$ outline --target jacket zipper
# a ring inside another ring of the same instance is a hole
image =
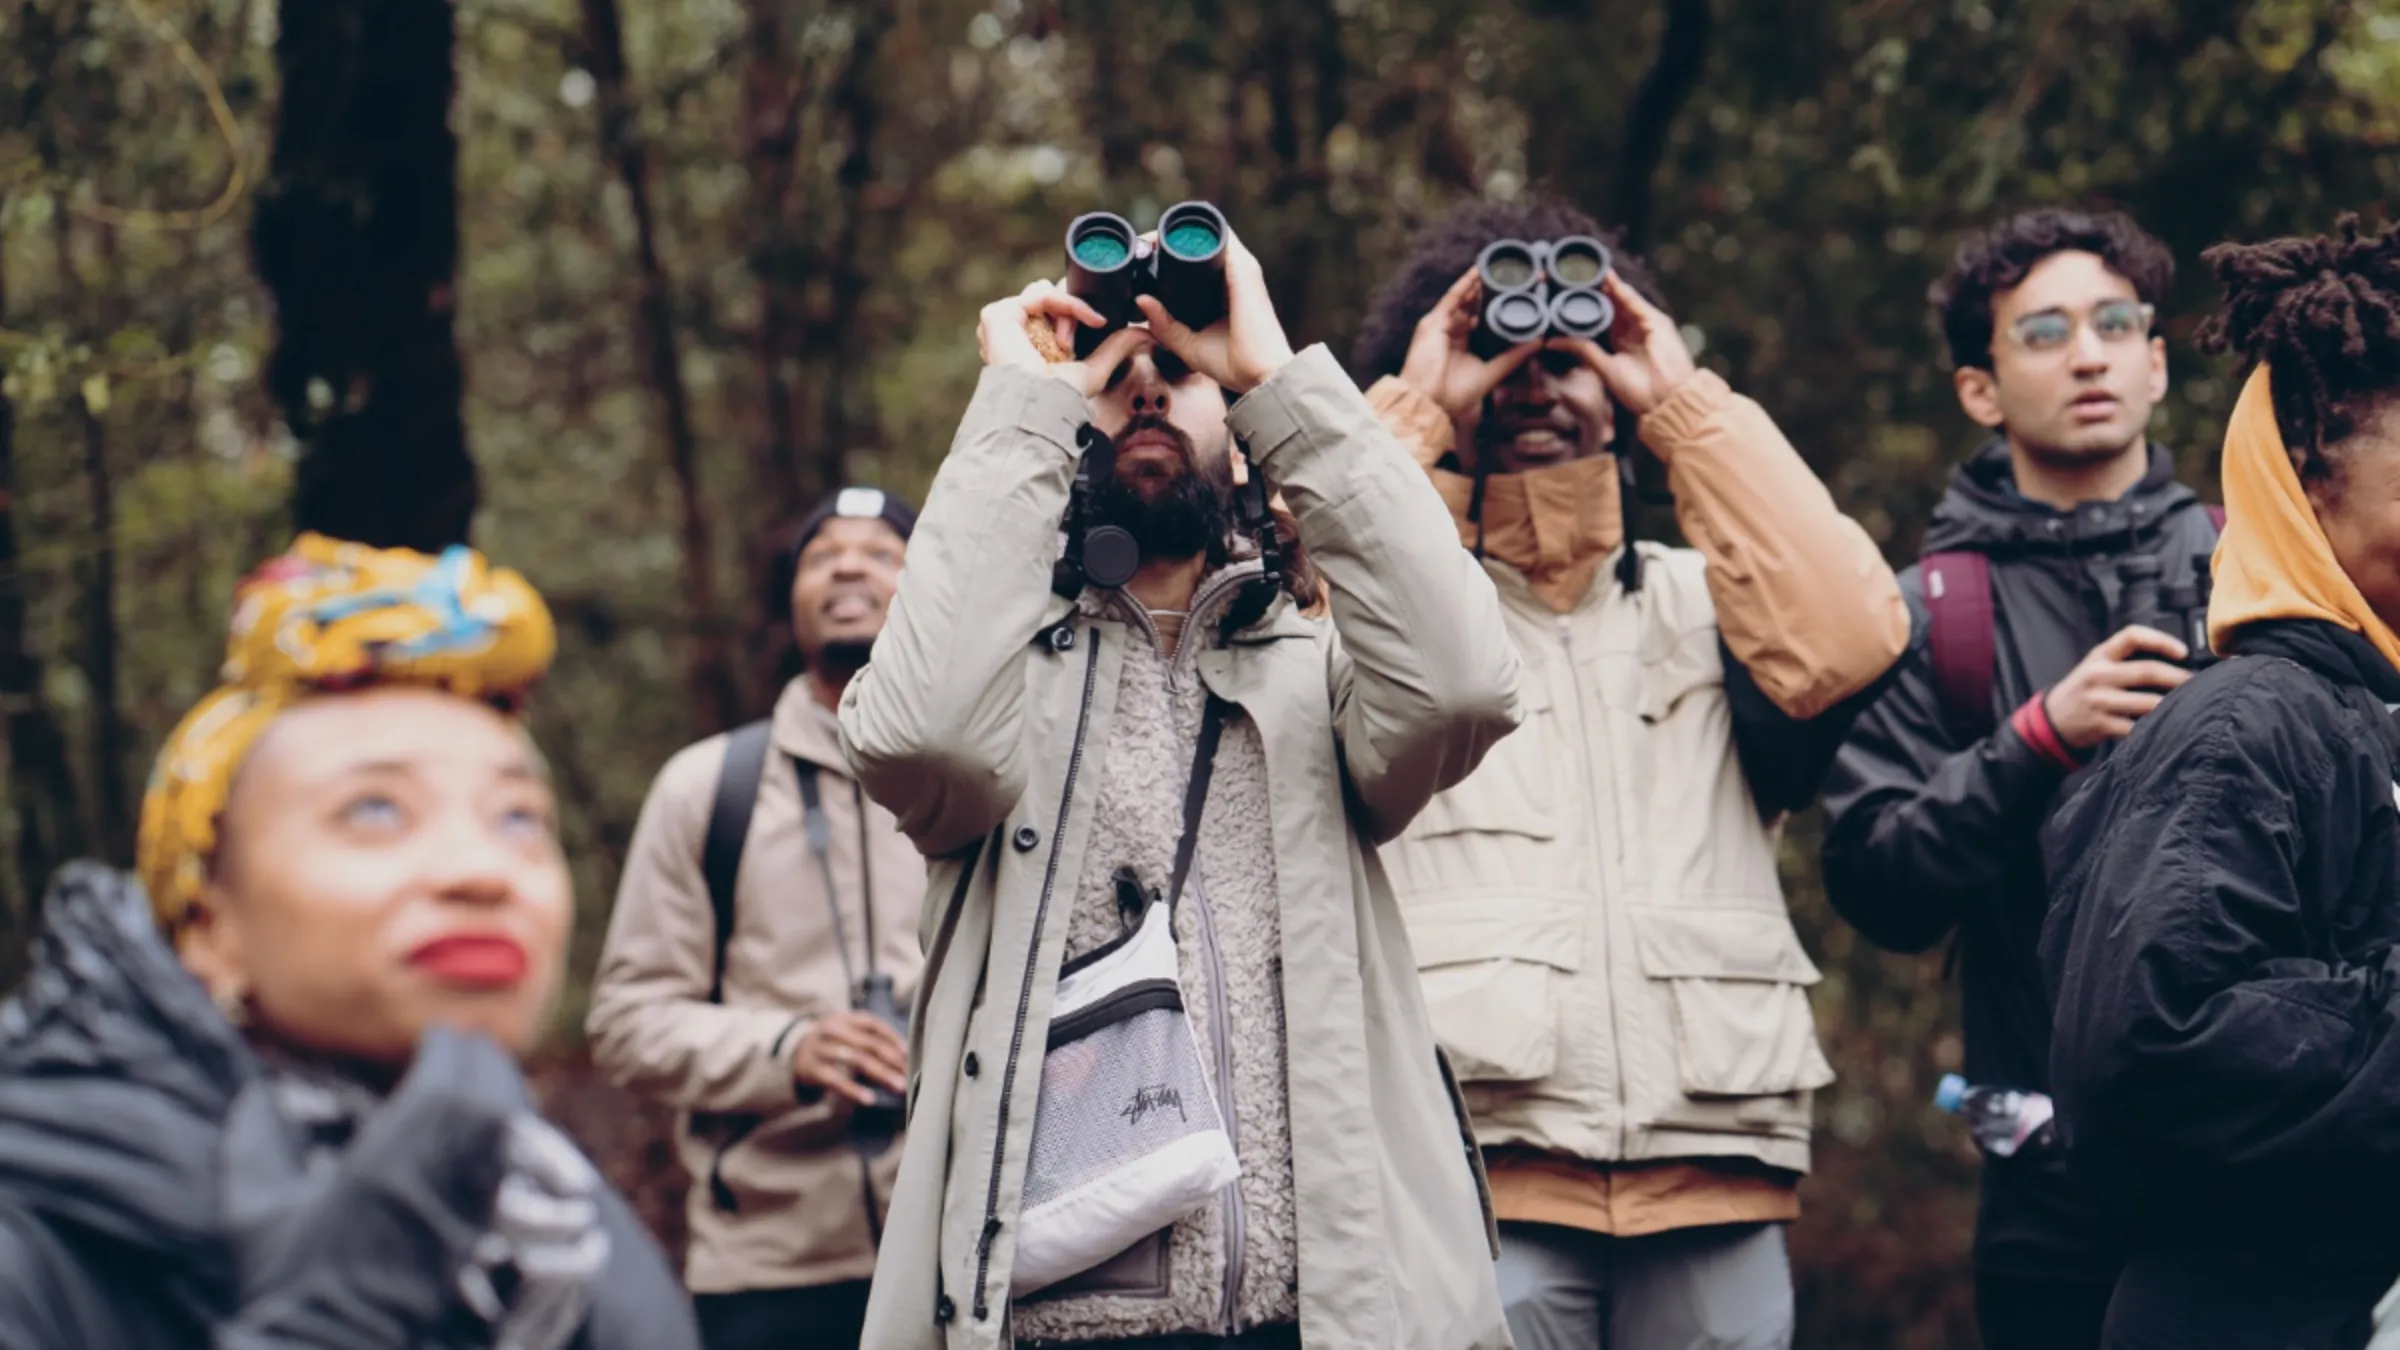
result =
[[[1187,883],[1187,892],[1193,897],[1199,944],[1211,1002],[1211,1033],[1217,1093],[1228,1137],[1239,1161],[1238,1121],[1229,1019],[1229,1001],[1210,903],[1204,885]],[[1238,1178],[1225,1192],[1226,1228],[1226,1271],[1221,1308],[1222,1335],[1237,1334],[1238,1296],[1244,1272],[1245,1210]]]
[[[978,1322],[989,1317],[988,1279],[993,1245],[1002,1225],[997,1216],[1013,1095],[1039,964],[1043,930],[1058,875],[1062,840],[1072,803],[1096,690],[1100,642],[1098,627],[1087,629],[1089,640],[1086,670],[1077,724],[1064,781],[1042,888],[1038,899],[999,1100],[985,1218],[979,1240],[973,1315]]]
[[[1218,1102],[1238,1160],[1238,1110],[1235,1097],[1227,994],[1211,908],[1203,884],[1188,885],[1194,899],[1199,943],[1212,1006],[1211,1035]],[[1205,648],[1207,630],[1202,620],[1222,596],[1236,593],[1259,574],[1253,570],[1238,569],[1222,573],[1193,597],[1167,672],[1170,693],[1181,692],[1180,675],[1189,666],[1196,668],[1196,652]],[[1220,1306],[1222,1333],[1230,1337],[1237,1332],[1239,1290],[1245,1270],[1246,1213],[1238,1179],[1225,1193],[1226,1273]],[[1145,607],[1136,602],[1132,607],[1156,649],[1160,633]]]
[[[1591,863],[1594,868],[1594,882],[1602,896],[1600,917],[1601,969],[1609,973],[1609,1000],[1610,1044],[1618,1118],[1617,1156],[1621,1159],[1628,1155],[1630,1129],[1624,1060],[1625,1043],[1620,1031],[1618,1001],[1614,994],[1613,933],[1603,836],[1616,833],[1606,829],[1595,833]],[[1586,789],[1595,810],[1601,799],[1587,710],[1578,674],[1571,616],[1561,614],[1556,620],[1558,635],[1567,664],[1578,726],[1574,744],[1586,777]]]
[[[1169,660],[1167,671],[1170,691],[1180,691],[1178,680],[1187,653],[1196,649],[1191,639],[1195,633],[1205,632],[1201,618],[1223,595],[1238,591],[1261,573],[1243,566],[1222,571],[1203,589],[1196,592],[1189,605],[1175,652]],[[1145,632],[1155,649],[1159,647],[1160,632],[1145,607],[1127,592],[1112,592],[1123,596],[1135,617],[1135,625]]]

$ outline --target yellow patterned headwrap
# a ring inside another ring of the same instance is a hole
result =
[[[203,698],[176,727],[159,754],[143,801],[136,865],[161,925],[173,928],[203,891],[221,814],[238,767],[265,728],[281,710],[312,696],[392,683],[429,687],[510,707],[547,670],[556,646],[552,619],[539,596],[517,572],[492,567],[472,549],[455,545],[437,557],[402,549],[380,550],[304,532],[286,553],[256,569],[237,587],[220,687]]]

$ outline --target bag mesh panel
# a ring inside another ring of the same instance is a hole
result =
[[[1031,1209],[1186,1136],[1222,1127],[1187,1020],[1181,1010],[1153,1008],[1102,1028],[1046,1054],[1023,1204]]]

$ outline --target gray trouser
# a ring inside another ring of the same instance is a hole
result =
[[[1793,1299],[1782,1224],[1726,1225],[1624,1239],[1546,1224],[1502,1223],[1498,1281],[1509,1328],[1520,1350],[1788,1350],[1794,1334]]]

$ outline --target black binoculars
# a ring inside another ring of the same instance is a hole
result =
[[[1087,357],[1106,336],[1142,318],[1134,303],[1137,295],[1154,295],[1176,320],[1197,331],[1226,316],[1225,248],[1230,232],[1223,214],[1207,202],[1189,201],[1170,207],[1160,218],[1155,242],[1142,238],[1124,218],[1104,211],[1080,215],[1070,225],[1066,234],[1067,292],[1098,310],[1105,322],[1098,328],[1078,326],[1074,348],[1077,358]]]
[[[878,1156],[890,1147],[905,1124],[906,1101],[900,1094],[860,1078],[859,1083],[870,1091],[874,1101],[854,1107],[846,1129],[853,1146],[866,1156]],[[907,1013],[898,1006],[892,977],[886,972],[870,971],[853,999],[853,1009],[870,1014],[892,1028],[906,1042],[909,1028]]]
[[[1481,319],[1470,346],[1486,358],[1506,348],[1554,337],[1597,339],[1612,325],[1616,309],[1601,287],[1613,264],[1610,250],[1595,237],[1576,235],[1548,241],[1497,240],[1479,254],[1476,266],[1483,290]]]
[[[2189,655],[2179,664],[2196,671],[2217,660],[2208,643],[2207,613],[2212,591],[2210,552],[2194,553],[2189,579],[2171,584],[2163,584],[2164,561],[2156,555],[2137,555],[2120,559],[2115,567],[2121,587],[2115,629],[2137,624],[2165,633],[2183,642]]]

